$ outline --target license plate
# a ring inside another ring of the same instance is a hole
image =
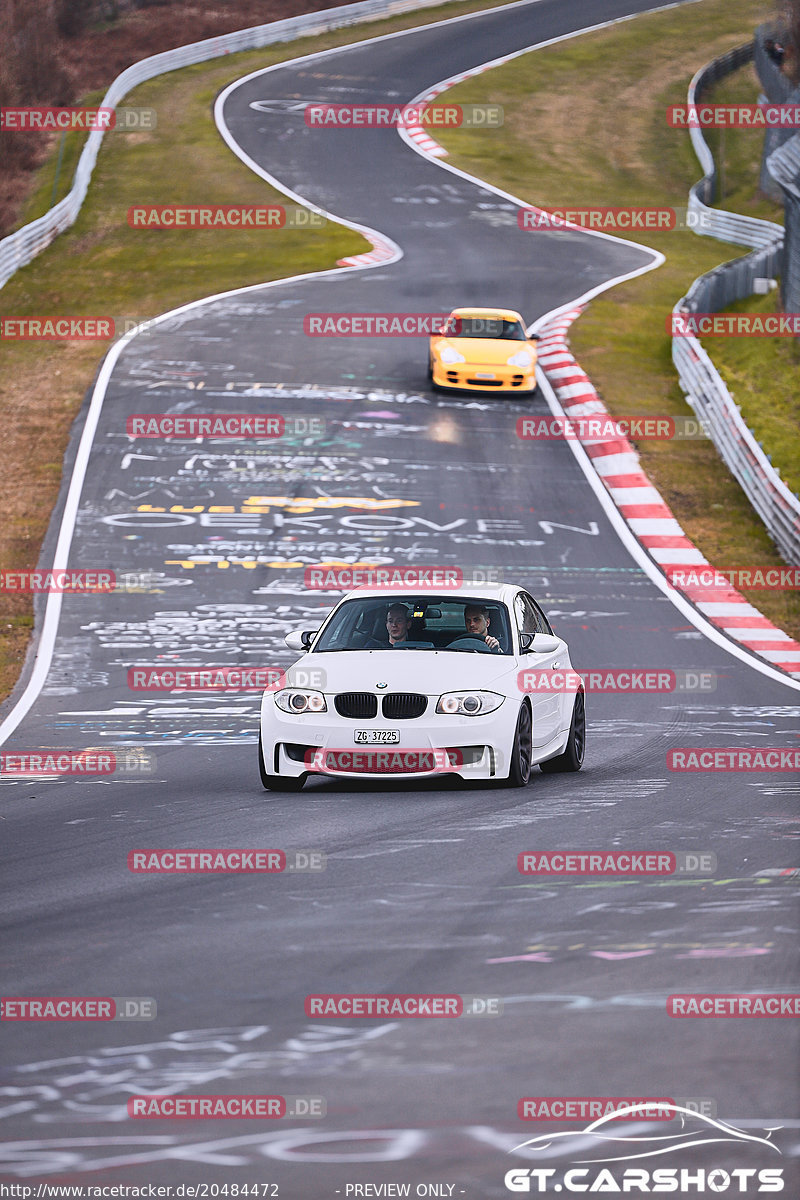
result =
[[[393,730],[356,730],[354,733],[354,741],[358,744],[395,744],[399,743],[400,737],[399,731]]]
[[[491,380],[495,379],[495,373],[477,372],[475,374],[475,378]]]

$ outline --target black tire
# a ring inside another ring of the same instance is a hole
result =
[[[564,751],[560,755],[540,763],[540,770],[545,773],[551,773],[574,772],[580,770],[584,762],[586,738],[585,707],[584,695],[579,691],[576,695],[567,743]]]
[[[267,773],[264,760],[261,736],[259,731],[258,753],[259,773],[262,784],[265,789],[278,792],[299,792],[303,787],[307,776],[293,777],[283,777],[272,775]]]
[[[528,704],[523,701],[518,717],[512,749],[509,773],[506,778],[509,785],[513,787],[523,787],[527,785],[530,779],[532,767],[532,717],[531,710]]]

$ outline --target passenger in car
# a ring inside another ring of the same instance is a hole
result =
[[[481,605],[469,605],[465,607],[464,614],[465,625],[467,633],[473,636],[481,637],[489,648],[495,652],[500,652],[500,644],[497,638],[488,633],[490,621],[487,608]]]

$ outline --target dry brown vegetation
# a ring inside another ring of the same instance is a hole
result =
[[[294,15],[330,7],[331,0],[218,0],[213,8],[185,0],[0,0],[0,27],[4,32],[3,52],[0,56],[0,107],[65,106],[76,104],[86,93],[106,89],[117,74],[141,58],[194,41]],[[44,162],[57,135],[31,131],[0,130],[0,237],[8,233],[19,223],[21,210],[32,184],[32,173]]]

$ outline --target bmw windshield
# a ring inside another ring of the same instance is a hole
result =
[[[313,648],[315,653],[375,649],[406,651],[443,651],[512,654],[512,646],[508,611],[504,603],[479,598],[423,597],[405,594],[395,597],[352,599],[342,604],[334,613]]]

